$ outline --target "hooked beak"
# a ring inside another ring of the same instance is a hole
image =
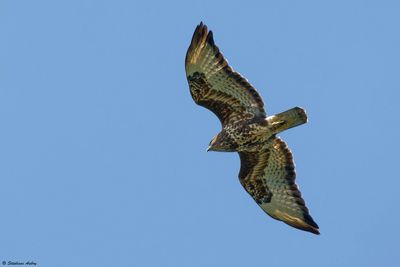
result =
[[[207,151],[208,153],[211,149],[211,146],[208,146]]]

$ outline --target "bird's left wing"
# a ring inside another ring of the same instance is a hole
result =
[[[250,119],[254,117],[266,117],[263,101],[256,90],[246,79],[236,72],[230,67],[214,42],[212,31],[208,31],[207,26],[200,22],[195,31],[191,43],[186,55],[185,65],[186,73],[192,97],[196,103],[210,110],[217,115],[223,126],[238,120],[245,119]]]
[[[239,178],[241,183],[246,190],[263,210],[269,215],[274,218],[282,221],[289,225],[302,230],[311,232],[315,234],[319,234],[319,228],[310,215],[307,207],[295,182],[295,169],[292,155],[285,142],[276,137],[272,137],[265,145],[262,149],[252,152],[239,152],[241,163]]]

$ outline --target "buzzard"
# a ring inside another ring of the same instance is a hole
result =
[[[243,77],[237,72],[232,69],[214,42],[212,31],[208,31],[207,26],[201,22],[196,28],[186,55],[185,64],[186,73],[192,98],[199,105],[211,110],[219,119],[222,125],[222,129],[210,142],[208,151],[239,152],[241,164],[239,175],[240,183],[256,202],[268,215],[293,227],[319,235],[319,227],[311,217],[295,181],[295,168],[292,154],[285,142],[276,136],[280,132],[307,122],[307,115],[302,108],[296,107],[284,112],[271,116],[267,116],[262,99],[256,89]]]

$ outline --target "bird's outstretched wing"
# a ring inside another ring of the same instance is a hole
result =
[[[318,226],[311,217],[295,181],[296,174],[292,155],[285,142],[275,136],[269,140],[262,149],[256,152],[239,152],[241,162],[241,166],[239,176],[240,181],[246,190],[263,210],[272,217],[296,228],[316,234],[319,234]]]
[[[217,115],[223,125],[239,120],[246,119],[250,119],[254,117],[266,117],[263,101],[254,87],[243,77],[229,66],[227,61],[223,56],[214,42],[212,31],[208,31],[207,26],[200,22],[195,31],[191,43],[186,55],[185,65],[186,73],[190,88],[191,95],[196,103],[210,110]]]

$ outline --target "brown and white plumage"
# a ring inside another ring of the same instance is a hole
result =
[[[241,163],[241,167],[239,177],[241,183],[247,191],[267,214],[274,218],[282,221],[296,228],[319,234],[318,227],[310,215],[299,190],[295,182],[296,173],[292,155],[286,144],[280,138],[274,137],[266,144],[264,148],[256,152],[239,152]]]
[[[222,130],[210,143],[209,150],[230,152],[234,151],[239,153],[241,164],[239,179],[242,185],[264,211],[272,217],[299,229],[319,234],[318,226],[311,217],[295,181],[295,169],[292,155],[285,142],[276,137],[277,133],[304,123],[308,120],[303,109],[297,107],[273,116],[267,117],[261,97],[254,87],[244,78],[230,67],[214,42],[212,32],[201,22],[196,29],[186,56],[185,67],[191,94],[196,103],[212,111],[221,120]]]
[[[223,125],[241,119],[249,119],[255,116],[266,117],[263,102],[259,94],[249,82],[238,73],[233,70],[220,52],[218,48],[214,43],[212,31],[208,32],[207,27],[201,23],[196,29],[190,46],[187,53],[185,63],[186,73],[189,78],[192,96],[196,103],[209,109],[217,115]]]

